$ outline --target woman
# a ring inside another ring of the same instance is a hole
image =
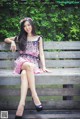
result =
[[[22,19],[20,23],[21,23],[21,30],[19,36],[17,37],[6,38],[5,41],[7,43],[11,43],[11,49],[12,51],[16,51],[16,46],[15,42],[17,41],[18,43],[20,55],[15,61],[15,67],[14,72],[20,74],[21,74],[21,96],[20,100],[16,113],[15,119],[22,119],[22,117],[24,109],[25,103],[28,87],[30,88],[32,96],[33,102],[34,100],[35,107],[37,111],[41,111],[43,108],[43,107],[40,101],[36,91],[35,84],[35,78],[34,74],[38,73],[47,72],[49,71],[46,69],[45,62],[44,54],[43,50],[42,37],[37,35],[36,35],[35,31],[35,27],[34,26],[33,21],[32,19],[27,17],[27,18]],[[40,57],[42,68],[40,69],[38,64],[39,60]]]

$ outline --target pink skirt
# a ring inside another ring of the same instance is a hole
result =
[[[23,63],[27,62],[35,64],[34,65],[34,69],[33,69],[35,74],[42,73],[43,73],[43,70],[36,65],[36,63],[33,63],[35,62],[29,59],[31,58],[19,57],[15,60],[14,64],[15,62],[15,67],[13,73],[15,73],[20,74],[22,70],[21,68],[22,68]]]

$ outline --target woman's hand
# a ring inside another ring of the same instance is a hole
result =
[[[11,45],[10,50],[12,50],[12,52],[15,52],[16,50],[16,45],[14,41],[11,41]]]
[[[45,67],[42,68],[43,72],[52,72],[49,70]]]

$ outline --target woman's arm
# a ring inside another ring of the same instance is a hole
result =
[[[6,38],[5,37],[4,42],[8,43],[12,43],[11,44],[10,50],[12,50],[12,52],[16,51],[16,47],[15,40],[14,41],[15,37],[9,37],[11,38]]]
[[[9,43],[15,42],[14,41],[15,37],[9,37],[11,38],[6,38],[5,37],[4,42]]]
[[[42,37],[40,37],[39,44],[39,49],[40,55],[40,59],[42,67],[42,70],[45,72],[53,72],[51,71],[47,69],[46,70],[45,61],[44,52],[43,48],[43,44]]]
[[[39,44],[39,49],[40,55],[40,59],[43,71],[47,71],[45,64],[45,60],[43,48],[43,44],[42,37],[40,37]]]

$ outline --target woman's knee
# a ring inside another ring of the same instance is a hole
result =
[[[26,70],[30,71],[34,69],[34,64],[30,63],[24,63],[22,67],[23,68]]]

